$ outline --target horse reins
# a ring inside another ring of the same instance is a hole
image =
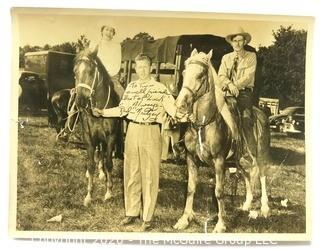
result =
[[[95,67],[95,71],[93,80],[91,86],[87,85],[89,84],[83,83],[81,82],[76,85],[76,90],[79,88],[84,88],[89,90],[90,92],[90,100],[91,110],[94,106],[92,102],[92,96],[94,95],[95,91],[95,89],[96,85],[97,85],[103,81],[103,79],[102,78],[99,82],[96,80],[99,73],[97,63],[98,62],[94,61]],[[108,86],[108,96],[105,106],[104,104],[104,109],[106,108],[110,100],[111,90],[111,88],[109,84]],[[86,57],[81,59],[83,61],[90,61],[89,58]]]
[[[183,86],[182,88],[183,88],[190,92],[193,100],[195,102],[205,94],[207,93],[209,88],[208,86],[209,82],[209,78],[207,78],[205,83],[200,85],[196,90],[193,90],[187,86]],[[204,74],[207,73],[208,73],[209,67],[208,63],[207,63],[200,61],[194,60],[192,60],[186,64],[188,65],[193,64],[199,65],[204,68]],[[201,122],[203,123],[197,124],[192,122],[192,124],[197,126],[200,127],[205,125],[204,121]],[[205,87],[204,92],[204,94],[200,95],[198,95],[199,92],[202,87]]]
[[[92,83],[92,87],[85,83],[81,82],[77,84],[75,88],[71,89],[70,95],[70,100],[68,104],[67,111],[68,115],[67,120],[67,127],[71,133],[72,132],[76,129],[75,128],[76,124],[79,118],[79,110],[76,110],[72,111],[73,108],[74,110],[75,105],[75,101],[71,100],[74,99],[76,94],[77,94],[77,89],[82,88],[88,89],[90,92],[90,98],[89,98],[91,109],[94,107],[92,99],[92,97],[94,94],[96,85],[97,85],[102,82],[102,78],[98,83],[97,78],[99,73],[96,61],[94,61],[95,66],[95,70],[94,77]],[[111,91],[110,84],[108,87],[108,96],[104,109],[106,108],[110,100]],[[73,116],[73,115],[77,115],[74,123],[73,127],[70,127],[70,125],[69,118]],[[90,59],[86,57],[82,57],[80,61],[90,61]],[[86,108],[85,111],[87,111]]]
[[[197,94],[199,91],[203,86],[203,84],[199,84],[201,85],[194,91],[192,89],[187,86],[185,86],[181,87],[187,90],[191,93],[193,99],[196,99],[197,95]],[[192,60],[186,65],[194,64],[199,65],[205,69],[205,72],[207,72],[209,67],[207,63],[202,62],[200,61]],[[207,89],[207,82],[206,84],[206,91]]]

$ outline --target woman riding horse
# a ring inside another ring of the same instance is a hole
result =
[[[186,62],[186,68],[182,88],[177,99],[176,104],[180,113],[187,115],[193,114],[194,120],[187,130],[184,139],[187,151],[187,161],[189,177],[188,182],[188,193],[184,213],[174,227],[177,229],[185,229],[194,217],[193,206],[193,200],[197,182],[197,172],[200,161],[210,166],[214,166],[215,176],[216,180],[215,193],[218,204],[218,221],[213,232],[224,232],[226,229],[225,219],[224,190],[224,185],[226,165],[225,164],[231,145],[232,137],[231,131],[223,119],[217,104],[217,100],[223,96],[219,89],[214,87],[218,77],[210,61],[212,56],[212,50],[207,54],[202,52],[198,53],[196,48]],[[263,162],[263,157],[268,150],[269,146],[268,126],[265,118],[260,112],[254,109],[255,123],[255,138],[258,145],[258,156],[257,160],[258,164],[246,171],[240,168],[239,169],[244,173],[247,193],[245,202],[243,206],[243,210],[250,210],[252,199],[251,179],[249,178],[259,171],[262,188],[261,207],[261,212],[263,216],[267,217],[269,209],[266,188],[264,164],[258,162]]]

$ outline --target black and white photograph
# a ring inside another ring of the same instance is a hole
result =
[[[17,121],[11,134],[15,142],[11,151],[10,184],[10,232],[15,237],[45,236],[49,231],[59,235],[73,232],[89,236],[102,233],[123,238],[154,235],[162,239],[180,236],[215,239],[225,235],[272,239],[284,241],[310,241],[310,182],[311,169],[308,164],[305,142],[308,132],[308,95],[310,91],[310,60],[314,19],[310,17],[245,14],[118,10],[96,9],[12,8],[13,31],[12,109]]]

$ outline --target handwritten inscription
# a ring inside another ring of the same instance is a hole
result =
[[[159,83],[155,82],[156,83],[152,83],[142,84],[134,83],[130,84],[126,90],[124,95],[120,104],[121,112],[123,114],[128,114],[128,118],[136,121],[143,122],[156,122],[160,120],[160,116],[163,112],[163,101],[165,101],[166,97],[170,95],[166,88]]]

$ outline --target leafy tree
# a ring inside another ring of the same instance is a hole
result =
[[[260,87],[260,96],[276,98],[280,99],[280,106],[285,107],[291,105],[304,105],[305,91],[305,68],[307,32],[304,30],[296,30],[291,27],[293,26],[285,27],[281,26],[277,31],[273,31],[274,43],[268,47],[260,47],[257,54],[258,56],[258,62],[260,65],[260,70],[258,74],[257,81]]]
[[[70,53],[76,53],[77,48],[77,44],[74,42],[64,42],[66,43],[59,44],[52,47],[51,50],[56,51]]]
[[[51,46],[50,48],[50,45],[46,44],[45,46],[44,44],[43,50],[50,50]]]
[[[25,52],[26,53],[31,52],[34,52],[42,50],[43,49],[39,46],[34,46],[26,45],[23,47],[19,47],[19,68],[23,68],[25,64],[24,59]]]
[[[76,49],[77,51],[78,52],[85,49],[89,47],[90,43],[90,39],[89,41],[83,33],[80,37],[81,38],[78,38],[76,46],[78,47]]]
[[[124,43],[128,41],[135,40],[141,40],[154,41],[154,37],[149,34],[146,32],[141,32],[137,34],[132,38],[129,38],[129,37],[122,41],[122,43]]]
[[[45,50],[46,51],[50,50],[55,51],[71,53],[76,53],[90,46],[90,39],[89,41],[83,33],[77,40],[76,42],[66,42],[61,44],[57,44],[53,46],[48,45],[50,44],[46,44],[42,47],[40,46],[36,46],[26,45],[23,47],[19,47],[19,67],[22,68],[25,66],[25,59],[24,57],[27,52],[32,52],[41,51]]]
[[[146,32],[141,32],[137,34],[133,37],[133,40],[144,40],[153,41],[154,39],[154,37],[153,37],[149,34]]]

